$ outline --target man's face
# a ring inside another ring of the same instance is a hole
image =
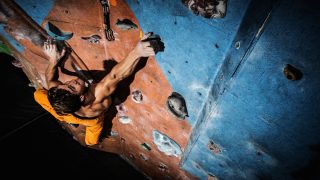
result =
[[[74,80],[67,81],[63,84],[62,85],[58,85],[57,88],[62,89],[64,89],[74,94],[78,95],[82,95],[86,87],[85,88],[85,83],[82,79],[78,78],[76,79],[72,79]]]

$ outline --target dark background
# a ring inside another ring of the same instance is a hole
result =
[[[72,137],[68,132],[64,130],[52,116],[44,110],[34,101],[33,96],[34,88],[27,86],[30,82],[24,73],[21,68],[14,67],[11,63],[13,57],[0,53],[1,91],[1,117],[0,142],[1,176],[13,177],[17,176],[30,177],[69,177],[78,178],[101,177],[115,179],[122,179],[126,178],[139,179],[147,179],[141,174],[125,161],[117,155],[88,148],[82,146],[76,141]]]

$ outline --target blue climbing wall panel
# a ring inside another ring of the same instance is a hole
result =
[[[27,1],[23,0],[15,0],[14,2],[18,4],[24,11],[28,12],[28,13],[33,20],[39,24],[41,24],[52,8],[54,3],[54,0],[42,0],[40,5],[38,0],[31,0]],[[23,52],[25,47],[24,47],[18,42],[10,35],[4,30],[4,24],[0,24],[0,34],[6,39],[13,48],[19,52]],[[5,12],[5,10],[2,11]]]
[[[183,5],[181,1],[169,1],[153,0],[152,2],[145,0],[128,0],[127,2],[135,14],[144,32],[152,31],[160,35],[165,43],[165,52],[157,55],[156,59],[174,90],[184,96],[187,100],[187,105],[190,117],[188,120],[191,125],[195,125],[197,121],[203,112],[203,108],[214,79],[225,57],[227,51],[236,33],[250,0],[245,0],[241,2],[237,1],[231,1],[228,5],[227,16],[222,19],[207,19],[196,16]]]
[[[5,28],[3,24],[0,24],[0,32],[1,36],[2,36],[6,38],[6,42],[7,40],[12,46],[13,47],[19,52],[22,52],[24,49],[24,47],[18,42],[7,33],[4,28]],[[0,40],[1,42],[0,42],[1,44],[5,44],[6,43],[2,42],[2,40]]]
[[[39,1],[40,0],[27,0],[29,1],[21,0],[15,0],[15,1],[24,11],[28,13],[28,14],[37,24],[41,25],[44,20],[47,16],[51,9],[53,8],[55,0],[42,0],[40,4]]]
[[[223,19],[206,19],[194,15],[184,7],[180,1],[146,1],[128,0],[144,31],[154,31],[161,35],[166,45],[165,53],[158,55],[157,60],[174,90],[183,94],[186,99],[190,117],[189,121],[193,126],[193,133],[181,164],[184,169],[201,179],[215,176],[221,179],[284,179],[305,178],[319,176],[314,167],[319,167],[319,159],[320,128],[319,115],[320,109],[318,105],[320,85],[317,75],[320,67],[319,55],[320,39],[319,33],[320,27],[318,22],[320,15],[317,2],[287,1],[228,1],[227,16]],[[300,70],[304,76],[299,80],[293,81],[287,78],[283,72],[287,63]]]

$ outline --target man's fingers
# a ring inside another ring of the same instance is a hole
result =
[[[148,49],[147,52],[148,53],[152,55],[156,54],[155,53],[153,49]]]
[[[150,48],[147,48],[144,50],[145,56],[151,56],[155,55],[155,53],[153,49],[154,48],[148,47]]]
[[[48,44],[44,44],[43,49],[47,51],[50,49],[49,45]]]
[[[47,46],[48,42],[46,40],[43,45],[43,48],[46,49],[47,49]]]
[[[143,48],[151,47],[150,46],[150,42],[148,40],[147,42],[143,42],[142,44]]]
[[[54,44],[49,43],[48,45],[47,43],[47,49],[51,51],[56,51],[56,45]]]
[[[149,32],[145,34],[144,34],[142,38],[141,39],[141,40],[145,40],[150,37],[153,33],[154,32]]]

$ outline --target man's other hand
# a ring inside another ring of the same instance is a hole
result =
[[[154,49],[150,46],[150,42],[146,41],[143,41],[149,38],[152,34],[153,33],[147,33],[142,37],[141,41],[139,41],[134,49],[134,52],[140,57],[145,57],[154,56],[155,54]]]
[[[62,49],[61,53],[60,51],[59,53],[56,45],[56,44],[53,43],[52,40],[48,39],[50,40],[45,41],[44,44],[43,48],[45,53],[49,58],[49,62],[54,65],[56,65],[59,61],[65,54],[65,49]]]

